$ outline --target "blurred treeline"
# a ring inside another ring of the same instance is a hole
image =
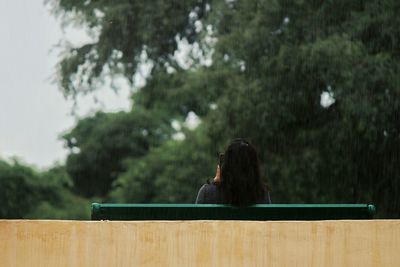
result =
[[[48,0],[54,11],[64,22],[84,26],[96,37],[94,41],[78,47],[66,47],[58,67],[58,80],[64,95],[72,98],[96,90],[107,77],[125,76],[135,86],[135,74],[144,66],[152,66],[146,85],[132,93],[132,109],[128,112],[102,113],[80,120],[74,129],[62,136],[71,151],[65,164],[41,173],[19,163],[0,162],[0,218],[89,218],[89,202],[134,202],[193,203],[200,185],[214,175],[218,154],[233,137],[246,137],[258,148],[263,174],[272,192],[273,203],[375,203],[381,217],[400,217],[400,72],[400,2],[396,0],[334,0],[247,0],[164,0],[144,1],[122,0],[115,1],[103,0],[92,1]],[[196,129],[189,128],[184,120],[194,112],[202,121]],[[187,56],[179,56],[178,45],[186,42],[192,51]]]

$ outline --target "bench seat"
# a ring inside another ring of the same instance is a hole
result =
[[[123,221],[138,220],[238,220],[257,221],[280,220],[347,220],[372,219],[375,213],[375,206],[370,204],[263,204],[255,205],[243,208],[227,205],[207,204],[105,204],[93,203],[91,216],[92,220],[119,220]]]

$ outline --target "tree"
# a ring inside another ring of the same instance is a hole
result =
[[[195,21],[204,17],[207,11],[206,1],[198,0],[178,1],[180,0],[168,1],[159,0],[153,1],[134,1],[130,0],[114,1],[88,1],[84,2],[72,0],[49,0],[48,2],[52,7],[54,15],[63,16],[65,24],[73,22],[79,25],[86,27],[96,36],[96,40],[78,47],[67,48],[58,67],[60,85],[65,95],[74,95],[78,93],[92,90],[96,87],[98,79],[108,71],[112,74],[121,73],[131,81],[139,63],[141,63],[140,55],[145,52],[148,58],[156,65],[163,65],[167,63],[175,64],[171,57],[177,48],[177,37],[185,38],[192,44],[197,36]]]
[[[28,167],[23,166],[17,162],[10,164],[0,160],[0,201],[2,204],[0,208],[0,218],[15,219],[21,218],[31,210],[40,200],[40,191],[44,191],[40,182],[38,174]]]
[[[96,202],[96,199],[85,199],[73,193],[73,183],[71,177],[67,174],[65,166],[57,165],[45,171],[40,172],[40,178],[44,184],[47,192],[41,196],[41,200],[38,204],[34,206],[32,210],[24,216],[24,218],[37,219],[70,219],[90,220],[90,206],[91,202]]]
[[[150,148],[159,144],[164,140],[168,139],[170,130],[170,124],[168,119],[164,118],[162,114],[150,113],[139,109],[135,109],[131,112],[107,113],[98,112],[94,117],[89,117],[80,121],[75,128],[63,137],[71,151],[67,159],[66,165],[66,169],[68,173],[73,179],[75,191],[80,195],[87,197],[99,196],[102,197],[106,196],[118,174],[124,171],[123,162],[126,158],[137,158],[145,155]]]
[[[196,131],[184,130],[186,138],[183,140],[171,140],[158,147],[151,150],[142,158],[138,160],[133,159],[126,161],[127,167],[125,172],[120,175],[114,184],[115,188],[111,193],[111,200],[119,202],[154,203],[194,203],[197,192],[201,185],[205,183],[207,179],[211,177],[215,169],[217,162],[217,153],[212,153],[214,151],[203,149],[209,145],[204,127],[201,124]]]
[[[0,161],[0,200],[2,204],[0,208],[0,218],[5,219],[89,219],[89,201],[73,195],[70,190],[71,181],[65,172],[63,167],[56,167],[44,172],[39,172],[28,166],[23,165],[17,161],[10,163],[4,161]]]

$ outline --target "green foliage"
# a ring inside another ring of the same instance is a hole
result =
[[[207,177],[211,178],[216,166],[216,154],[206,149],[210,143],[205,134],[203,127],[199,126],[201,128],[194,132],[187,130],[185,131],[186,137],[183,141],[173,140],[169,141],[158,147],[149,151],[144,157],[139,160],[132,159],[127,161],[127,170],[117,178],[115,185],[116,188],[111,192],[111,199],[118,202],[155,203],[193,203],[196,197],[198,188],[205,183]]]
[[[41,195],[46,190],[40,180],[40,178],[36,172],[29,168],[21,165],[17,162],[10,164],[0,160],[0,218],[21,218],[35,206],[40,201]]]
[[[146,51],[148,58],[157,64],[163,64],[171,61],[171,56],[177,48],[176,36],[185,37],[192,43],[196,38],[194,20],[189,18],[189,14],[193,12],[192,17],[201,18],[205,16],[205,1],[191,0],[181,1],[177,0],[169,1],[160,0],[150,1],[134,1],[130,0],[110,1],[103,0],[91,1],[59,0],[48,0],[47,2],[52,5],[54,14],[63,15],[66,24],[73,22],[82,26],[86,26],[97,38],[94,42],[77,47],[66,49],[65,54],[59,65],[60,86],[66,95],[74,95],[79,92],[88,91],[96,87],[96,82],[104,69],[108,69],[111,73],[122,73],[131,80],[137,68],[142,51]]]
[[[50,191],[55,196],[43,195],[41,201],[28,214],[24,216],[25,218],[40,219],[75,219],[88,220],[90,217],[90,205],[92,201],[72,193],[72,188],[73,184],[72,180],[65,170],[65,166],[56,166],[46,171],[42,172],[41,179],[46,185],[48,191]]]
[[[213,67],[208,68],[204,67],[191,71],[179,70],[170,74],[164,69],[156,69],[147,83],[139,92],[132,96],[134,103],[148,110],[161,110],[168,113],[170,117],[181,117],[185,118],[190,111],[194,112],[199,116],[205,116],[210,110],[210,104],[215,103],[219,97],[223,94],[227,83],[231,77],[231,72],[226,71]]]
[[[123,112],[112,114],[98,113],[94,116],[81,120],[73,130],[64,136],[64,138],[71,152],[67,159],[66,168],[69,175],[73,178],[74,184],[74,188],[77,193],[86,197],[99,196],[104,197],[110,189],[112,183],[116,178],[124,169],[122,162],[126,157],[137,158],[145,155],[150,148],[159,144],[164,140],[169,138],[170,127],[169,121],[165,119],[163,115],[155,112],[151,113],[140,109],[135,109],[131,112]]]
[[[17,162],[11,164],[0,160],[0,201],[2,204],[0,208],[0,218],[7,219],[33,219],[37,218],[48,219],[88,219],[90,214],[89,207],[89,201],[78,196],[74,196],[69,189],[72,184],[70,179],[65,172],[64,167],[56,167],[46,172],[40,173],[27,166],[25,166]]]

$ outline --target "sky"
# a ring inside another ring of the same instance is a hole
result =
[[[43,0],[0,0],[0,146],[0,159],[15,157],[24,163],[43,169],[50,167],[56,163],[63,163],[68,152],[59,136],[74,127],[76,120],[71,114],[73,104],[71,100],[66,100],[57,85],[53,82],[59,53],[62,51],[55,46],[64,38],[76,45],[82,44],[90,39],[83,29],[70,29],[63,31],[60,26],[61,22],[55,18],[44,4]],[[92,96],[78,98],[78,107],[77,114],[82,117],[92,114],[97,110],[112,112],[122,110],[128,110],[131,105],[129,100],[130,88],[127,84],[121,83],[120,88],[117,94],[110,90],[106,86],[96,93],[99,103],[95,103]]]

